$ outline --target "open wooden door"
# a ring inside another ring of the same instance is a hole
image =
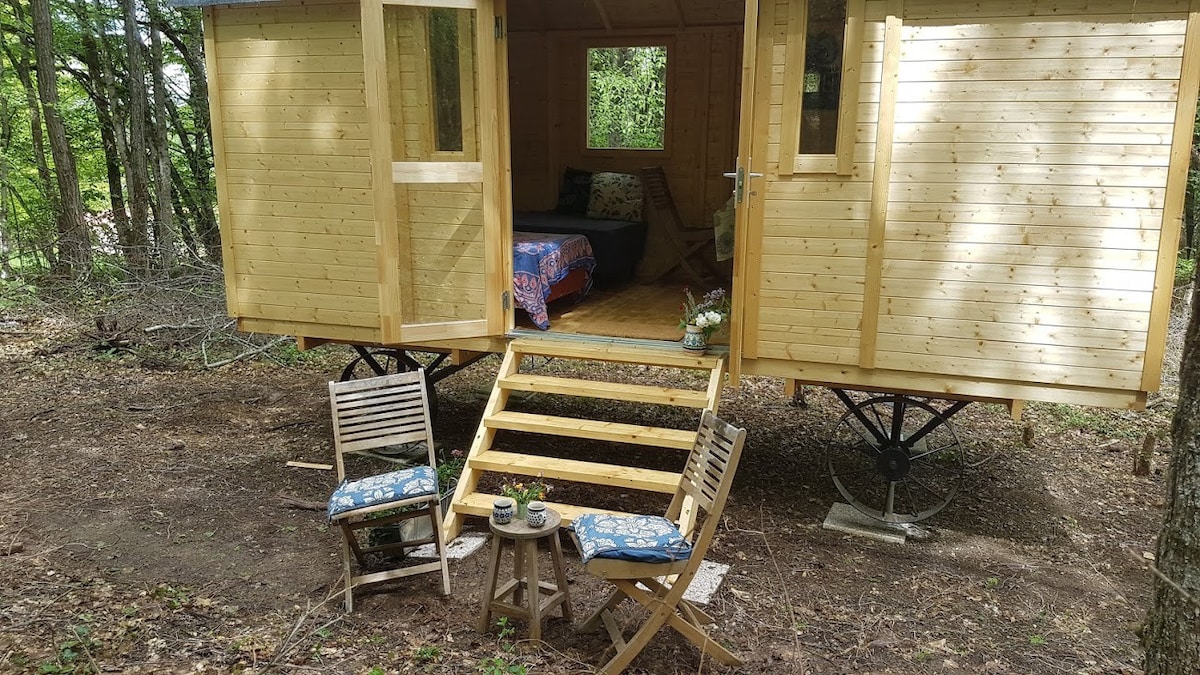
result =
[[[736,212],[736,232],[730,336],[730,352],[727,367],[730,376],[736,381],[741,372],[741,361],[747,345],[753,345],[753,340],[747,340],[746,331],[751,322],[747,321],[748,294],[756,292],[747,281],[752,272],[747,266],[747,261],[761,254],[759,239],[749,237],[750,233],[760,231],[762,214],[762,199],[754,179],[762,176],[765,164],[765,149],[762,139],[755,139],[756,92],[758,84],[756,77],[758,54],[759,0],[746,0],[737,163],[734,171],[725,175],[733,180]],[[763,156],[754,157],[756,150]]]
[[[507,155],[501,134],[507,127],[503,50],[498,48],[503,4],[490,0],[364,0],[361,6],[367,101],[372,149],[375,221],[377,225],[378,269],[382,337],[385,343],[395,344],[503,334],[508,326],[503,300],[511,285],[511,237]]]

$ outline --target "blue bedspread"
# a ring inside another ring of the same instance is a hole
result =
[[[550,325],[546,305],[552,286],[566,278],[571,271],[581,268],[585,270],[586,279],[583,291],[585,296],[592,284],[592,272],[596,265],[591,246],[587,238],[581,235],[561,235],[532,233],[515,231],[513,237],[514,296],[518,306],[524,309],[539,328],[546,330]]]

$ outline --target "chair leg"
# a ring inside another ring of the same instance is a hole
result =
[[[357,561],[360,566],[364,564],[364,555],[355,535],[355,530],[347,519],[339,520],[339,525],[342,531],[344,540],[352,550]]]
[[[616,588],[609,596],[603,605],[598,609],[582,624],[578,630],[580,632],[590,632],[598,629],[602,620],[602,614],[609,612],[614,609],[627,597],[621,589]]]
[[[609,675],[615,675],[622,672],[647,645],[673,612],[666,604],[659,603],[658,607],[654,610],[634,635],[623,647],[618,647],[616,655],[597,672]]]
[[[613,582],[623,585],[627,583],[626,593],[630,598],[649,609],[657,611],[656,607],[667,607],[669,611],[667,618],[669,625],[711,657],[727,665],[741,665],[741,661],[722,646],[712,640],[711,636],[700,625],[702,616],[708,623],[712,623],[711,617],[696,608],[690,603],[681,599],[679,601],[684,607],[670,607],[661,600],[670,589],[654,579],[641,579],[636,581],[652,590],[652,594],[636,587],[634,582],[622,580]]]
[[[443,592],[444,597],[450,595],[450,585],[446,545],[446,540],[441,526],[442,518],[439,501],[435,501],[430,504],[429,511],[430,525],[435,538],[435,548],[440,560]]]
[[[713,640],[707,631],[702,630],[677,613],[673,613],[668,618],[669,625],[697,646],[701,651],[725,665],[737,666],[743,663],[735,656],[721,645]]]
[[[573,616],[564,568],[562,558],[561,543],[557,535],[550,536],[550,543],[551,557],[555,575],[555,582],[557,587],[560,592],[564,593],[564,599],[561,605],[563,616],[569,624],[573,622]]]
[[[344,531],[342,546],[343,572],[345,580],[344,603],[347,614],[353,612],[353,576],[351,564],[351,548],[348,537],[352,537],[354,533]]]

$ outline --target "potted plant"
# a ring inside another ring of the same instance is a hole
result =
[[[684,288],[686,300],[681,306],[682,315],[679,326],[686,331],[682,343],[685,349],[699,353],[705,352],[712,335],[726,322],[730,312],[729,300],[723,287],[705,293],[698,302],[689,288]]]
[[[540,473],[536,480],[527,483],[523,482],[506,483],[501,486],[501,495],[512,498],[516,504],[516,512],[515,517],[519,519],[525,519],[528,505],[531,501],[543,501],[552,488],[542,481]]]
[[[463,451],[455,449],[436,463],[435,469],[438,485],[438,492],[443,518],[449,508],[460,476],[467,458]],[[378,528],[373,528],[369,534],[369,544],[374,545],[397,541],[427,538],[432,535],[428,520],[424,518],[417,518]],[[397,512],[392,510],[380,512],[380,516]]]

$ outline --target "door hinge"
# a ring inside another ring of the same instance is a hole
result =
[[[495,38],[499,40],[500,39],[504,39],[505,35],[504,28],[503,17],[495,17]]]
[[[506,311],[510,310],[510,297],[508,291],[503,291],[501,295],[502,295],[502,309]]]

